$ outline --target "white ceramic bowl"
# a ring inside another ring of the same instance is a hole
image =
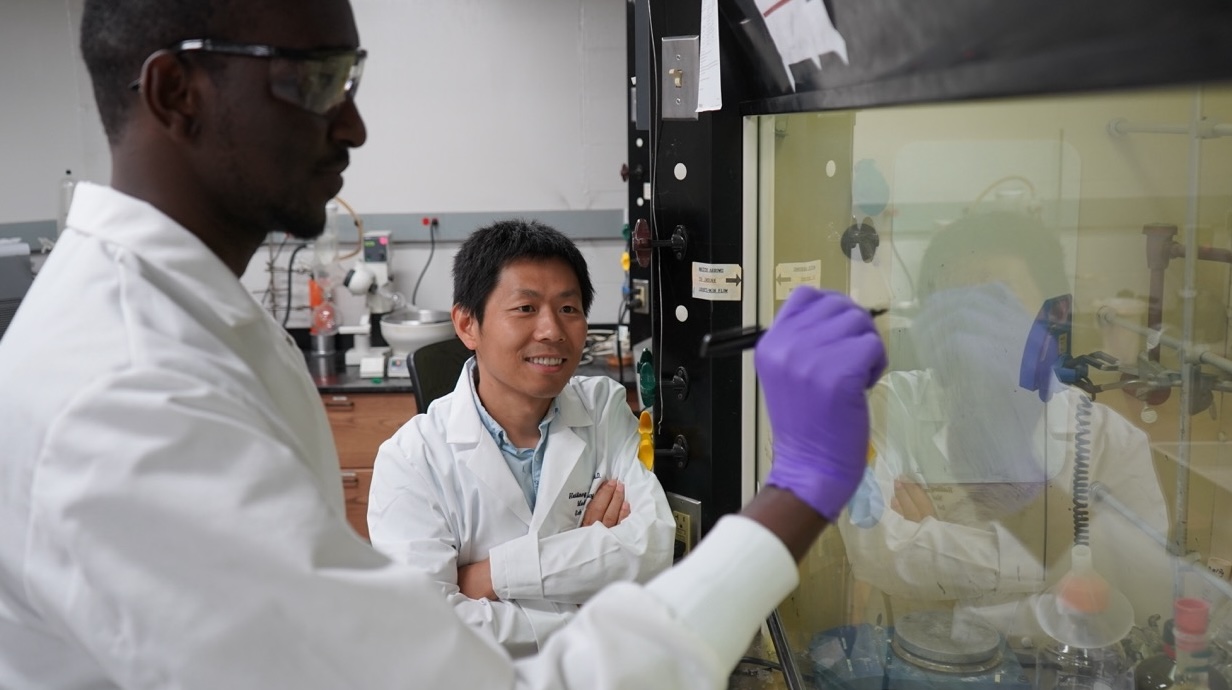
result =
[[[390,346],[393,354],[402,355],[409,355],[424,345],[449,339],[455,334],[452,322],[449,318],[448,312],[437,312],[429,310],[396,311],[381,318],[380,333]]]

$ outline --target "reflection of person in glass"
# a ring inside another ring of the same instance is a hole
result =
[[[869,598],[866,616],[875,621],[877,605],[888,619],[912,610],[949,608],[977,616],[1004,633],[1018,636],[1036,633],[1030,598],[1055,582],[1068,570],[1075,529],[1072,493],[1075,462],[1087,454],[1091,476],[1159,533],[1167,533],[1166,511],[1145,434],[1099,402],[1091,406],[1088,422],[1078,409],[1086,393],[1063,386],[1051,376],[1050,400],[1019,386],[1020,365],[1033,318],[1047,298],[1069,293],[1061,246],[1055,235],[1031,218],[1014,214],[987,214],[960,219],[935,237],[924,254],[920,271],[921,308],[910,329],[920,369],[888,372],[871,393],[873,459],[862,486],[839,523],[856,578],[886,595]],[[1172,584],[1169,559],[1158,545],[1114,510],[1091,504],[1089,541],[1097,570],[1132,602],[1139,625],[1152,613],[1166,613]],[[1080,452],[1079,434],[1090,437],[1089,453]]]

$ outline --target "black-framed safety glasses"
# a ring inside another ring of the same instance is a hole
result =
[[[349,98],[353,99],[357,92],[367,51],[361,48],[353,49],[302,50],[284,49],[266,45],[237,43],[207,39],[190,39],[174,44],[165,50],[175,53],[195,52],[269,59],[269,82],[272,96],[317,114],[325,114]],[[135,90],[140,88],[140,78],[129,86]]]

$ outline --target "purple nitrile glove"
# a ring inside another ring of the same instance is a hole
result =
[[[876,382],[887,365],[884,347],[868,313],[844,295],[803,286],[794,290],[755,350],[755,366],[766,401],[772,431],[773,463],[765,483],[791,492],[833,522],[859,485],[865,469],[869,436],[869,415],[865,391]]]

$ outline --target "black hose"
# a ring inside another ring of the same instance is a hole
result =
[[[750,656],[746,656],[741,659],[739,663],[758,666],[782,672],[782,667],[779,663],[769,660]]]
[[[285,329],[289,321],[289,316],[292,309],[292,279],[294,271],[294,262],[297,254],[307,246],[307,244],[299,244],[292,252],[287,267],[287,302],[281,326]]]
[[[430,247],[430,253],[418,278],[414,287],[412,295],[411,304],[418,307],[417,294],[418,290],[432,260],[435,249],[435,233],[438,226],[438,222],[435,218],[431,220],[429,227]]]

